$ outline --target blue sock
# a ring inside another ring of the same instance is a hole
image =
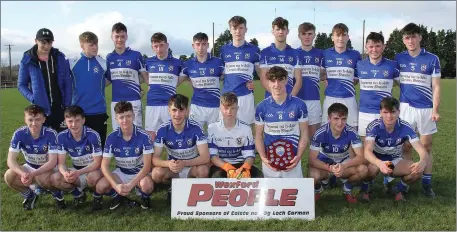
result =
[[[431,182],[432,174],[423,174],[422,177],[422,185],[425,186],[431,185]]]
[[[408,185],[401,180],[400,183],[399,181],[396,187],[399,192],[405,192],[407,188]]]
[[[350,181],[346,181],[343,186],[344,193],[345,192],[351,192],[353,187],[349,182]]]
[[[21,192],[21,194],[24,199],[28,199],[34,197],[35,194],[34,191],[32,191],[29,187],[25,192]]]
[[[367,192],[368,190],[369,184],[371,184],[371,181],[366,182],[368,181],[363,181],[361,186],[361,190],[364,192]]]
[[[117,197],[118,196],[119,196],[117,192],[116,192],[113,188],[109,190],[105,195],[109,196],[113,198]]]
[[[102,197],[102,195],[94,191],[92,194],[92,195],[94,198],[98,198]]]
[[[62,200],[63,198],[63,192],[61,190],[57,190],[57,191],[52,192],[52,197],[58,200]]]
[[[71,194],[75,197],[79,197],[83,194],[82,193],[76,186],[71,192]]]
[[[148,194],[143,192],[139,187],[138,189],[141,194],[141,197],[144,198],[149,198],[152,194],[153,193]]]

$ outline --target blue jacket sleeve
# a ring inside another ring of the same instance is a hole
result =
[[[21,62],[20,62],[18,78],[18,89],[21,94],[30,102],[32,103],[34,102],[33,93],[31,89],[29,87],[29,83],[31,82],[31,78],[29,74],[29,66],[25,61],[26,57],[23,57]]]
[[[71,105],[72,97],[72,92],[73,90],[72,85],[72,81],[70,75],[70,68],[68,59],[62,54],[63,57],[61,58],[64,60],[63,65],[63,71],[62,75],[64,91],[63,100],[63,105],[66,107]]]

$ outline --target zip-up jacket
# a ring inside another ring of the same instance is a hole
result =
[[[71,104],[72,90],[72,86],[68,62],[64,54],[57,49],[52,48],[50,52],[50,64],[46,67],[48,76],[47,77],[43,75],[44,71],[36,54],[36,44],[34,47],[24,53],[23,57],[20,63],[18,81],[18,90],[25,98],[33,104],[36,104],[44,108],[47,116],[51,115],[51,105],[55,106],[53,102],[60,102],[62,108],[69,106]],[[62,99],[53,99],[53,94],[52,86],[55,86],[55,80],[60,91],[60,95]],[[54,74],[57,74],[57,80],[50,77]]]
[[[85,114],[90,115],[106,113],[105,86],[106,60],[99,56],[88,58],[83,52],[79,56],[69,59],[69,63],[73,82],[73,93],[72,104],[80,106],[84,110]]]

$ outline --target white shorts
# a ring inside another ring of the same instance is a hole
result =
[[[266,166],[262,161],[262,171],[264,175],[265,178],[303,178],[303,174],[301,164],[301,160],[300,160],[296,167],[291,170],[287,172],[285,171],[275,171]]]
[[[189,117],[194,120],[201,124],[202,128],[203,127],[205,123],[207,126],[212,123],[217,121],[219,118],[220,107],[214,108],[198,106],[194,104],[191,104]]]
[[[88,186],[87,181],[87,173],[85,173],[79,176],[79,178],[80,184],[79,189],[82,190],[86,188]],[[77,170],[74,168],[67,168],[72,171]]]
[[[373,121],[380,118],[380,114],[375,114],[359,112],[358,125],[358,135],[361,136],[366,136],[366,129],[369,124]]]
[[[250,94],[243,96],[238,97],[238,102],[239,110],[238,108],[237,118],[242,121],[246,122],[248,124],[252,124],[254,123],[255,113],[255,109],[254,96],[251,92]]]
[[[141,100],[136,100],[134,101],[127,101],[130,102],[132,104],[133,108],[134,116],[135,114],[134,124],[140,127],[143,127],[142,122],[142,105]],[[112,126],[113,130],[116,130],[119,126],[115,118],[115,114],[114,110],[115,104],[118,102],[111,102],[111,110]]]
[[[157,132],[158,128],[161,124],[166,122],[171,119],[171,118],[168,111],[168,106],[146,106],[145,113],[145,130],[148,131]]]
[[[304,100],[305,103],[307,107],[308,115],[308,125],[313,125],[318,124],[322,122],[322,112],[320,100]]]
[[[421,135],[430,135],[436,133],[437,129],[436,122],[432,121],[431,117],[432,115],[432,108],[418,108],[412,107],[407,103],[400,103],[400,118],[404,120],[410,124],[414,130],[415,130]]]
[[[358,106],[355,97],[345,98],[338,98],[327,96],[326,96],[323,103],[322,120],[322,125],[328,122],[328,109],[332,104],[337,103],[341,103],[345,105],[348,109],[348,111],[347,124],[353,127],[357,127],[358,125]]]
[[[191,168],[193,167],[183,167],[183,168],[179,174],[179,178],[188,178],[189,176],[188,177]]]

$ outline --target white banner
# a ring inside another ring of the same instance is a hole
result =
[[[210,219],[246,220],[261,219],[286,219],[290,218],[311,220],[315,219],[314,182],[312,178],[249,178],[245,179],[211,178],[196,179],[192,178],[182,179],[177,178],[172,180],[172,198],[171,217],[178,219],[189,219],[193,218]]]

